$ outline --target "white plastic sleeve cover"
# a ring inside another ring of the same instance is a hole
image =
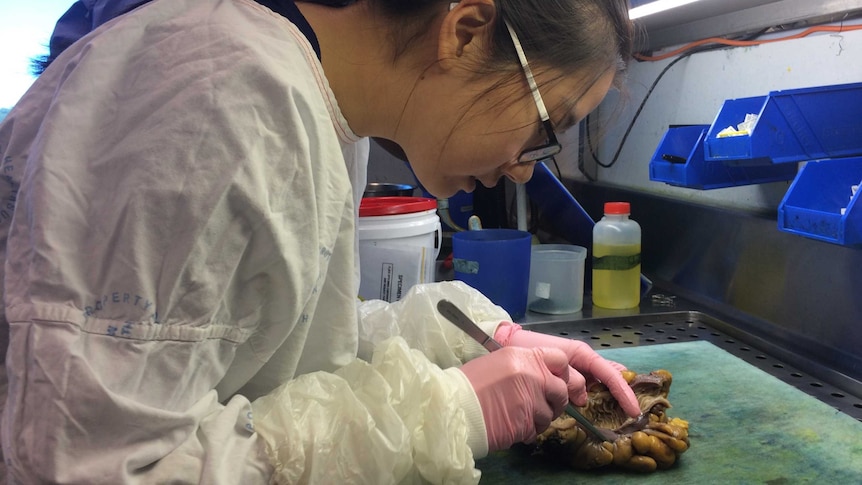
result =
[[[313,373],[298,377],[253,403],[255,429],[267,444],[267,452],[275,470],[274,483],[366,483],[370,484],[431,483],[477,484],[481,473],[474,468],[474,457],[487,455],[486,434],[478,401],[466,377],[457,368],[443,369],[431,363],[421,352],[409,348],[404,339],[395,336],[378,345],[370,363],[358,359],[334,373]]]
[[[401,301],[390,303],[379,300],[371,300],[360,303],[359,356],[367,361],[376,345],[388,338],[397,335],[403,337],[410,347],[422,351],[431,361],[444,368],[457,366],[487,352],[484,348],[440,314],[437,310],[437,303],[444,298],[451,301],[492,337],[501,321],[512,321],[504,309],[496,305],[478,291],[460,281],[447,281],[436,283],[420,284],[412,287]]]

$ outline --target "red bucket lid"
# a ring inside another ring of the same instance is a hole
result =
[[[436,199],[419,197],[399,197],[365,197],[361,201],[359,212],[360,217],[393,215],[413,213],[437,209]]]

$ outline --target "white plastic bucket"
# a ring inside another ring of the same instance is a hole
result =
[[[434,199],[415,197],[374,197],[362,199],[358,228],[361,282],[358,295],[363,299],[378,299],[393,302],[401,299],[414,284],[427,283],[435,281],[435,264],[442,242],[442,230]]]

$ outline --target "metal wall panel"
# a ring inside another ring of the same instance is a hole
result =
[[[862,13],[862,0],[702,0],[640,19],[635,22],[644,29],[647,37],[641,46],[641,50],[652,50],[715,36],[727,36],[755,32],[768,27],[792,24],[800,22],[817,23],[833,22]]]

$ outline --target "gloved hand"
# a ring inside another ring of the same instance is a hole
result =
[[[628,416],[637,418],[641,413],[637,398],[621,374],[625,367],[617,363],[602,358],[585,342],[523,330],[520,325],[504,321],[498,328],[493,338],[505,347],[546,348],[559,348],[567,355],[569,365],[574,369],[569,372],[568,386],[570,399],[576,406],[583,406],[587,403],[586,377],[593,377],[606,385]]]
[[[531,349],[513,347],[502,349],[469,361],[460,368],[472,385],[482,409],[488,439],[489,451],[506,449],[515,443],[533,441],[538,433],[547,429],[553,419],[562,413],[569,399],[567,382],[569,377],[569,368],[567,356],[559,349],[545,348]]]

